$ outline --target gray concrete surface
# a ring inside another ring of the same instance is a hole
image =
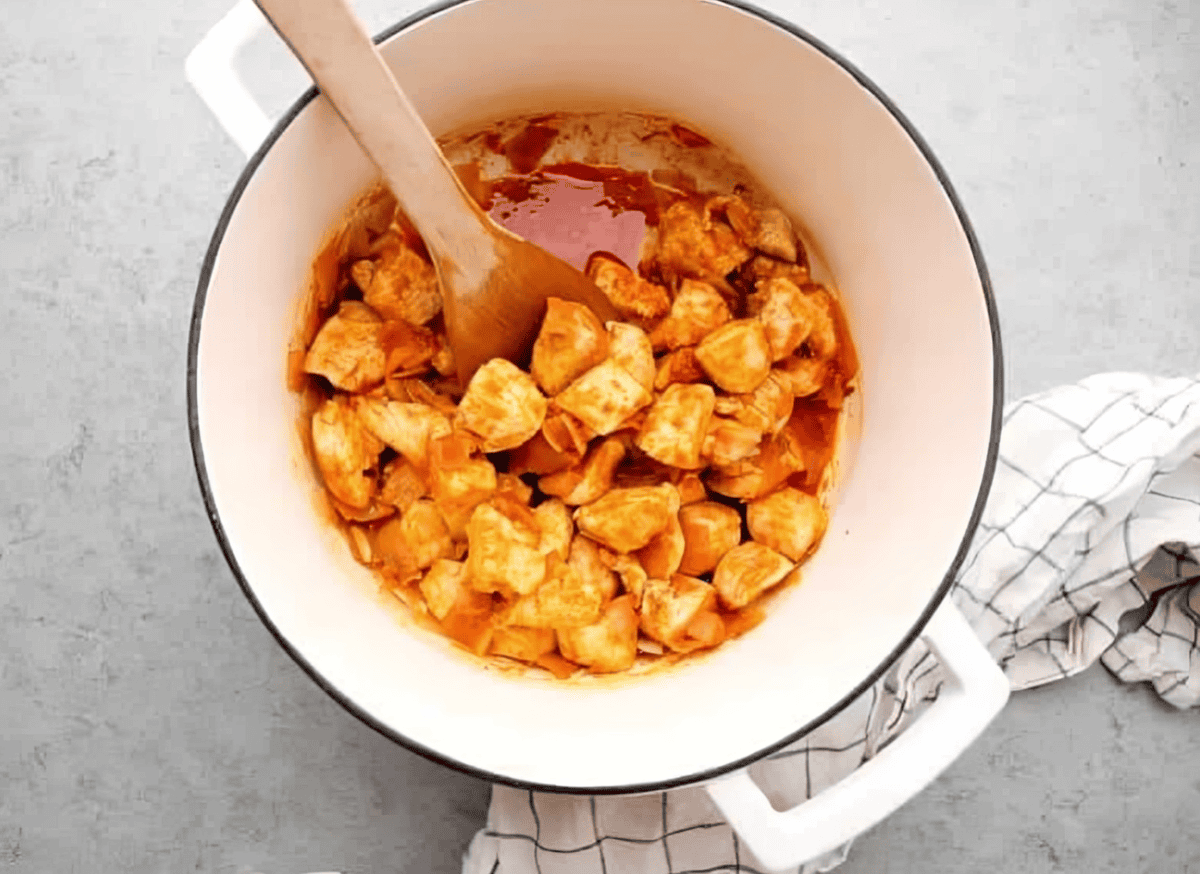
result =
[[[338,708],[292,664],[257,621],[220,556],[200,504],[187,443],[184,398],[185,344],[197,272],[212,227],[243,161],[182,81],[183,56],[225,9],[226,0],[43,3],[5,6],[0,59],[0,530],[0,872],[65,872],[451,872],[486,810],[487,785],[427,762],[387,742]],[[1011,397],[1111,368],[1174,374],[1200,372],[1200,6],[1187,2],[842,2],[769,3],[845,53],[895,98],[940,155],[974,220],[992,271],[1001,313]],[[984,737],[933,786],[860,841],[842,872],[1200,872],[1200,715],[1165,709],[1146,689],[1122,687],[1097,668],[1073,681],[1018,695]],[[277,106],[296,92],[294,76],[268,47],[250,51],[246,67]],[[363,13],[379,28],[418,4],[361,0]]]

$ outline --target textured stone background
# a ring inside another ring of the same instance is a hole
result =
[[[0,48],[0,573],[0,872],[155,872],[456,871],[461,850],[486,813],[487,785],[427,762],[387,742],[343,712],[292,664],[255,618],[218,553],[198,496],[187,442],[184,396],[185,344],[197,271],[215,220],[243,161],[183,81],[183,57],[226,7],[225,0],[42,2],[8,7]],[[848,55],[897,101],[939,154],[975,223],[992,272],[1002,318],[1011,398],[1110,368],[1176,374],[1200,371],[1200,6],[1193,2],[900,2],[768,3]],[[1142,688],[1124,688],[1098,669],[1069,682],[1016,696],[987,734],[933,786],[858,843],[845,872],[1200,872],[1200,727],[1195,713],[1172,713]],[[278,48],[266,41],[249,52],[244,65],[269,107],[283,107],[303,81]],[[418,6],[412,1],[360,0],[363,14],[378,29]]]

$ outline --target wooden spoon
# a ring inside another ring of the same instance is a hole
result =
[[[467,193],[346,0],[254,0],[305,67],[365,151],[379,167],[386,182],[425,241],[441,283],[446,326],[460,381],[465,385],[477,368],[493,356],[525,363],[545,312],[545,300],[552,296],[587,304],[603,322],[618,317],[610,302],[589,278],[562,260],[494,223]]]

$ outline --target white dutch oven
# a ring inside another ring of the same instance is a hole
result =
[[[784,594],[761,627],[687,667],[605,687],[519,680],[482,669],[384,609],[370,577],[313,509],[311,473],[296,449],[296,399],[285,390],[285,353],[312,256],[327,229],[376,173],[328,105],[310,92],[272,127],[232,74],[231,57],[262,21],[244,0],[189,57],[188,76],[250,158],[221,218],[202,270],[192,328],[189,361],[189,411],[196,466],[212,524],[234,572],[263,620],[296,661],[348,710],[387,736],[439,762],[499,782],[572,793],[634,793],[701,782],[762,863],[775,868],[818,855],[869,827],[925,786],[979,734],[1007,699],[1007,683],[945,595],[966,548],[990,483],[999,432],[1001,365],[996,316],[979,248],[945,175],[909,124],[864,76],[810,36],[749,6],[712,0],[476,0],[433,7],[384,34],[383,54],[435,134],[513,114],[614,106],[676,116],[728,147],[752,169],[788,212],[802,218],[842,293],[861,361],[863,416],[855,460],[842,476],[828,534],[798,587]],[[868,688],[918,635],[932,644],[951,677],[937,702],[909,731],[849,778],[792,811],[776,812],[746,774],[745,766],[810,731]]]

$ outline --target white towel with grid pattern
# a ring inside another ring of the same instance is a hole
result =
[[[1109,373],[1017,401],[1006,408],[998,463],[988,504],[951,595],[1018,690],[1070,676],[1100,661],[1123,682],[1151,682],[1162,698],[1180,709],[1200,705],[1200,446],[1200,378],[1166,378]],[[564,796],[496,786],[486,827],[478,833],[465,859],[463,874],[758,874],[764,869],[739,842],[702,789],[688,788],[632,797]],[[795,743],[751,767],[751,773],[775,803],[790,807],[837,782],[897,736],[938,693],[943,676],[935,657],[919,640],[878,683],[841,713]],[[831,870],[845,859],[848,846],[794,869],[799,874]]]

